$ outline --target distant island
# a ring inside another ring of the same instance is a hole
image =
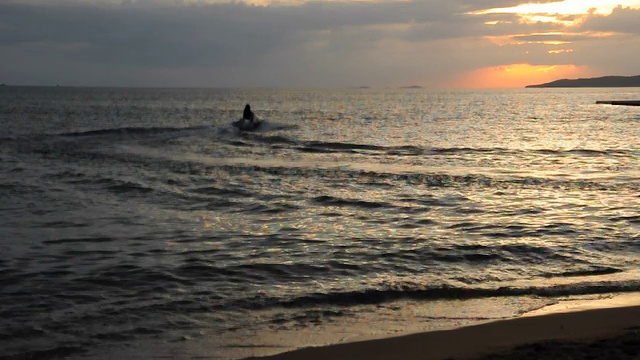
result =
[[[640,75],[636,76],[608,76],[593,78],[569,79],[563,79],[543,84],[525,86],[527,88],[556,88],[563,87],[567,88],[586,87],[640,87]]]
[[[404,86],[400,88],[407,89],[422,89],[422,86],[414,85],[410,86]]]

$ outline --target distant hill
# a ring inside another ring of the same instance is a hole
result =
[[[636,76],[631,76],[627,77],[623,76],[609,76],[594,78],[568,79],[557,80],[549,83],[534,85],[529,85],[525,88],[573,87],[640,87],[640,75]]]

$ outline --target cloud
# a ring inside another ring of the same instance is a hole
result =
[[[53,0],[32,0],[0,3],[0,81],[7,83],[58,83],[76,85],[181,86],[342,86],[443,83],[450,76],[475,69],[503,64],[527,62],[542,64],[549,60],[548,48],[532,46],[527,54],[520,46],[499,44],[490,38],[506,37],[531,41],[549,36],[535,34],[564,29],[560,24],[522,22],[517,14],[468,15],[472,11],[517,5],[521,1],[503,0],[478,1],[464,0],[341,2],[312,1],[290,6],[283,2],[265,6],[254,6],[243,3],[223,3],[200,0],[127,1]],[[637,25],[628,20],[638,15],[618,8],[610,18],[593,14],[583,25],[582,31],[615,27],[637,32]],[[559,35],[555,37],[575,41],[580,35]],[[555,56],[568,60],[575,53]],[[613,19],[623,20],[623,25],[615,25]],[[489,21],[496,21],[496,26],[485,25]]]
[[[616,7],[610,15],[606,15],[591,14],[586,20],[580,28],[584,31],[614,32],[626,34],[640,34],[640,9],[624,8],[621,6]]]

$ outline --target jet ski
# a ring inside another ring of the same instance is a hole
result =
[[[259,128],[263,121],[258,119],[251,121],[247,119],[240,119],[232,123],[232,127],[233,126],[237,128],[241,131],[254,131]]]

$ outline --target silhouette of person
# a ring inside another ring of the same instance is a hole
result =
[[[253,123],[255,119],[255,116],[253,112],[252,112],[249,104],[246,104],[243,114],[243,119],[246,119],[252,122]]]

